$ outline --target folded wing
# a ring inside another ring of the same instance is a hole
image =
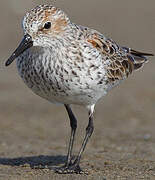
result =
[[[143,65],[143,64],[147,62],[147,56],[153,56],[153,54],[145,53],[141,52],[125,47],[118,46],[112,39],[107,39],[104,37],[102,37],[102,35],[95,33],[89,39],[88,37],[88,42],[90,43],[96,48],[103,54],[103,60],[107,61],[109,62],[107,68],[107,75],[110,81],[114,82],[113,81],[125,79],[127,77],[135,70],[136,70],[140,69]]]

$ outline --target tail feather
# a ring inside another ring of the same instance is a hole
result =
[[[123,47],[123,49],[125,49],[128,54],[128,58],[129,56],[131,61],[132,60],[134,68],[134,70],[136,70],[140,69],[143,65],[145,63],[148,61],[147,58],[147,56],[154,56],[154,54],[150,53],[146,53],[134,50],[129,48]]]
[[[132,48],[130,51],[130,52],[132,56],[133,56],[135,61],[134,62],[134,69],[137,70],[141,68],[144,64],[145,63],[148,61],[147,58],[147,56],[155,56],[153,54],[149,53],[145,53],[133,50]]]
[[[132,49],[130,49],[130,53],[137,56],[154,56],[154,54],[150,53],[146,53],[138,51],[136,51]]]

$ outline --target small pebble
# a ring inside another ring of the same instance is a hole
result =
[[[145,134],[144,136],[144,140],[149,140],[151,138],[151,134]]]

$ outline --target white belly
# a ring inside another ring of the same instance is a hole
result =
[[[44,50],[39,50],[40,54],[34,52],[37,50],[32,48],[27,51],[23,53],[20,57],[17,58],[17,65],[18,71],[21,77],[24,81],[27,86],[35,93],[51,102],[57,103],[68,104],[90,105],[94,104],[103,96],[107,93],[109,86],[106,82],[106,76],[104,77],[105,72],[103,68],[99,63],[98,68],[95,73],[95,71],[90,72],[89,68],[89,64],[84,68],[79,68],[81,64],[80,63],[78,68],[72,64],[64,64],[65,60],[63,61],[55,61],[54,56],[51,57],[44,53]],[[102,70],[103,74],[99,76],[98,74],[98,70]],[[33,50],[33,56],[31,55]],[[102,79],[102,83],[98,83],[101,81]]]

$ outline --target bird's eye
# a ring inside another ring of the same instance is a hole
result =
[[[44,25],[44,29],[50,29],[51,27],[51,22],[46,22]]]

